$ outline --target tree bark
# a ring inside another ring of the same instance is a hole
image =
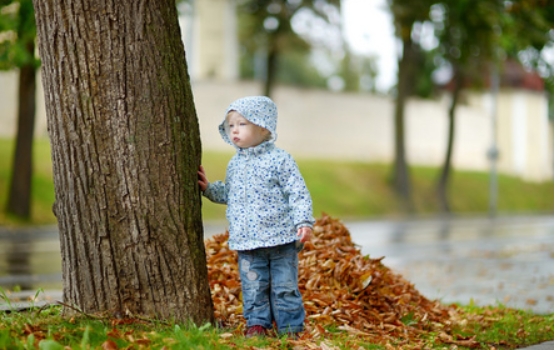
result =
[[[16,142],[12,168],[12,175],[9,188],[8,200],[6,208],[6,212],[24,220],[30,220],[31,208],[32,166],[33,136],[34,132],[36,108],[36,68],[32,62],[21,67],[19,71],[18,88],[18,119]],[[29,42],[26,46],[26,49],[30,54],[32,58],[35,50],[34,42]]]
[[[56,201],[53,207],[60,228],[64,301],[88,313],[111,311],[117,315],[152,317],[202,323],[214,320],[208,280],[204,247],[200,192],[196,183],[201,154],[200,135],[174,0],[140,1],[124,0],[120,1],[88,0],[69,2],[61,0],[34,0],[46,104],[49,134],[51,140]]]

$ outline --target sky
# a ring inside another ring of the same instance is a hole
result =
[[[376,56],[377,58],[378,75],[376,83],[377,89],[381,91],[388,91],[396,82],[397,66],[397,50],[393,24],[391,16],[388,10],[387,0],[342,0],[342,15],[343,27],[346,38],[351,48],[355,53]]]

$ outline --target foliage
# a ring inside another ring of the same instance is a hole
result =
[[[277,81],[286,84],[301,87],[326,88],[326,80],[310,62],[309,54],[296,51],[288,52],[283,55],[280,60],[282,69],[279,69],[277,73]]]
[[[518,58],[527,68],[537,71],[543,79],[545,84],[545,90],[548,94],[549,98],[549,115],[552,120],[554,113],[554,64],[553,57],[547,58],[543,53],[544,50],[554,51],[554,1],[542,0],[514,0],[506,2],[506,8],[507,14],[502,23],[502,32],[501,47],[508,57]]]
[[[28,52],[27,47],[30,43],[34,43],[36,35],[36,30],[33,5],[32,0],[0,0],[0,70],[8,70],[23,66],[31,63],[36,67],[40,66],[40,61],[33,55]]]
[[[435,96],[438,90],[436,84],[432,78],[434,72],[438,67],[436,62],[438,48],[430,50],[426,50],[418,46],[416,55],[417,65],[419,68],[415,74],[414,78],[412,95],[422,98],[430,98]]]
[[[239,39],[241,50],[241,56],[242,77],[247,78],[255,77],[261,79],[265,82],[265,88],[263,94],[270,95],[274,84],[282,79],[293,76],[286,72],[293,67],[283,58],[286,53],[297,52],[299,58],[308,58],[310,44],[292,28],[292,20],[297,13],[307,10],[317,17],[328,20],[328,12],[332,7],[339,8],[340,0],[322,0],[317,2],[308,0],[288,1],[280,2],[272,0],[246,0],[239,3],[238,7],[239,19],[238,23]],[[321,84],[318,79],[314,80],[314,72],[309,75],[300,76],[295,79],[305,85],[314,83]],[[302,66],[307,67],[306,61]]]
[[[462,0],[454,3],[450,1],[438,5],[437,10],[444,12],[442,24],[436,27],[441,28],[437,33],[440,44],[440,52],[447,61],[451,63],[454,69],[473,81],[481,81],[483,72],[480,68],[496,59],[496,53],[500,40],[500,36],[496,29],[500,27],[501,16],[503,12],[502,3],[498,0],[481,1],[477,0]]]
[[[531,63],[535,66],[542,64],[551,64],[544,60],[540,53],[545,47],[553,45],[554,11],[554,2],[546,0],[514,0],[505,2],[506,10],[506,16],[504,16],[501,28],[503,35],[501,43],[502,49],[511,56],[516,56],[522,50],[530,48],[536,51],[536,55],[532,58]]]
[[[553,50],[554,41],[553,30],[554,7],[553,2],[542,0],[514,0],[510,1],[492,0],[484,1],[472,0],[450,1],[438,1],[432,8],[430,17],[436,28],[435,34],[439,42],[437,61],[449,64],[454,71],[464,75],[467,84],[484,89],[485,73],[491,71],[494,65],[499,65],[507,59],[516,59],[528,69],[534,70],[542,76],[545,82],[546,91],[553,96],[553,60],[549,60],[542,54],[543,50]]]
[[[360,76],[363,70],[362,67],[357,67],[357,61],[358,57],[349,52],[349,51],[346,47],[344,56],[340,64],[339,71],[339,75],[342,79],[344,83],[343,91],[359,91],[360,85]]]

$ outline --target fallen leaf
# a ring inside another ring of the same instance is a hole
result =
[[[112,340],[108,340],[103,343],[102,344],[101,346],[103,350],[117,350],[118,348],[117,344],[113,341]]]
[[[416,290],[414,285],[381,263],[385,256],[375,258],[362,255],[359,247],[352,242],[349,230],[339,221],[324,214],[315,224],[313,237],[299,254],[299,288],[303,297],[306,314],[306,333],[308,338],[325,334],[325,327],[334,326],[356,336],[368,338],[370,342],[383,345],[389,349],[388,339],[404,339],[419,343],[423,333],[432,330],[442,332],[446,335],[442,340],[448,345],[475,344],[473,339],[454,339],[450,334],[452,325],[465,324],[464,318],[456,305],[443,305],[439,301],[427,299]],[[237,264],[237,253],[228,248],[228,233],[213,235],[205,241],[209,281],[217,322],[225,327],[240,330],[246,326],[242,313],[242,299],[240,282]],[[411,322],[407,322],[407,315],[411,315]]]

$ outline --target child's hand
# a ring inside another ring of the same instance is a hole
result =
[[[299,228],[296,235],[301,237],[299,241],[303,243],[309,241],[312,235],[313,230],[309,227],[308,226],[304,226],[304,227]]]
[[[202,165],[199,168],[198,175],[198,179],[199,177],[198,183],[202,191],[204,192],[207,188],[209,184],[209,182],[206,176],[205,171]]]

